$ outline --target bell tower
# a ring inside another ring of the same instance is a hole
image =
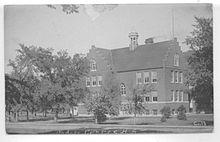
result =
[[[138,33],[136,32],[130,32],[128,37],[130,38],[130,45],[129,46],[131,51],[135,50],[135,49],[138,45]]]

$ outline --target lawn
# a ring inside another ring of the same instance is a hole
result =
[[[106,121],[100,124],[95,124],[93,117],[85,116],[79,116],[72,118],[67,117],[69,116],[60,116],[60,118],[57,122],[53,120],[51,116],[37,120],[31,120],[28,122],[22,121],[15,123],[12,122],[6,123],[6,129],[7,133],[12,134],[84,134],[93,133],[91,134],[98,133],[107,133],[111,134],[116,133],[124,133],[125,130],[127,134],[128,133],[188,133],[209,132],[213,132],[213,115],[209,114],[192,114],[187,116],[187,120],[177,120],[177,117],[172,117],[165,122],[160,122],[160,116],[156,116],[138,117],[135,118],[131,117],[118,117],[110,118]],[[193,121],[202,121],[206,121],[208,126],[202,126],[198,127],[193,125]]]

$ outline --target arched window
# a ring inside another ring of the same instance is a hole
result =
[[[121,95],[126,95],[126,88],[124,83],[121,83],[120,88]]]
[[[176,54],[174,56],[174,66],[179,66],[179,56],[180,55]]]
[[[90,63],[90,67],[91,71],[96,71],[97,69],[96,61],[95,60],[91,60]]]

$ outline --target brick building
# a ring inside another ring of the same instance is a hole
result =
[[[174,113],[180,105],[184,105],[188,112],[189,108],[188,94],[184,92],[187,90],[187,86],[184,85],[184,61],[183,54],[179,45],[176,38],[166,41],[158,42],[154,42],[153,38],[146,39],[144,45],[138,45],[138,33],[134,32],[129,33],[130,44],[128,47],[109,50],[92,46],[87,56],[91,63],[91,70],[89,76],[86,80],[86,84],[89,89],[94,92],[99,90],[103,83],[104,75],[107,71],[112,71],[116,72],[117,79],[119,80],[121,97],[121,103],[120,114],[123,115],[129,114],[128,108],[130,107],[129,102],[126,97],[132,94],[134,87],[138,85],[148,84],[153,88],[150,92],[143,95],[143,106],[147,109],[143,113],[147,115],[157,115],[164,106],[169,106]],[[79,114],[81,113],[82,107],[79,107]]]

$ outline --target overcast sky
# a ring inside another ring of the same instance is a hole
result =
[[[212,12],[210,5],[202,4],[169,5],[119,5],[113,9],[101,13],[98,17],[90,15],[86,11],[84,6],[81,6],[79,13],[67,15],[59,9],[55,10],[44,5],[38,6],[11,6],[5,7],[5,71],[8,72],[12,69],[7,66],[9,59],[14,59],[16,54],[16,49],[20,48],[17,44],[22,43],[28,46],[33,45],[40,46],[46,48],[52,48],[56,51],[63,49],[68,51],[70,55],[77,53],[87,53],[91,46],[92,45],[103,48],[110,49],[125,47],[129,46],[129,40],[128,36],[129,32],[134,31],[138,32],[139,36],[138,43],[143,44],[145,39],[151,37],[172,37],[172,17],[171,10],[173,7],[174,19],[174,35],[179,41],[183,51],[188,50],[188,47],[182,43],[187,35],[193,30],[192,24],[194,24],[194,16],[201,17],[212,17]]]

